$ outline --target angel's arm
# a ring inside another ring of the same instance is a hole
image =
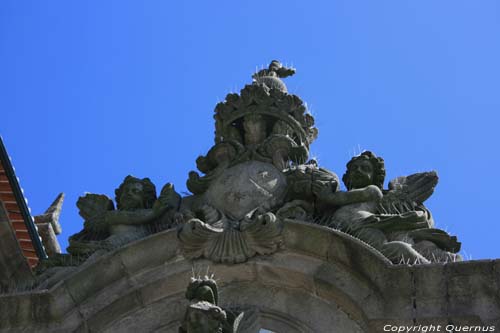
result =
[[[320,184],[313,184],[313,193],[315,193],[318,199],[329,205],[336,206],[342,206],[357,203],[375,201],[379,201],[383,196],[382,191],[378,187],[374,185],[370,185],[366,187],[358,189],[353,189],[349,191],[345,192],[333,192],[331,189]]]
[[[105,216],[106,221],[111,225],[117,225],[121,224],[132,225],[137,225],[144,224],[150,222],[159,217],[170,207],[166,206],[156,210],[150,209],[141,209],[133,211],[119,211],[121,210],[107,212]]]

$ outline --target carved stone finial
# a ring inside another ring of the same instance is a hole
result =
[[[44,213],[40,215],[34,216],[34,220],[36,225],[38,229],[38,232],[42,239],[42,242],[49,257],[54,256],[61,253],[60,245],[57,239],[56,235],[60,234],[62,230],[61,226],[59,222],[59,218],[64,200],[64,193],[60,193],[49,207]]]
[[[59,222],[59,218],[64,200],[64,193],[60,193],[46,211],[42,214],[34,217],[36,224],[49,223],[51,224],[55,234],[57,235],[61,233],[61,227]]]
[[[295,74],[295,69],[283,66],[278,60],[273,60],[267,69],[264,69],[254,74],[252,77],[254,80],[254,84],[263,85],[271,89],[277,89],[287,94],[287,87],[281,79]]]

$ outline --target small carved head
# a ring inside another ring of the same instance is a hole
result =
[[[245,133],[245,144],[258,144],[264,141],[267,135],[266,130],[266,122],[263,116],[256,114],[251,113],[244,117],[243,126]]]
[[[218,302],[218,293],[216,281],[212,278],[206,276],[203,278],[191,278],[191,280],[186,291],[186,298],[190,301],[203,301],[211,303],[217,306]]]
[[[152,208],[154,203],[156,200],[156,188],[149,178],[140,179],[129,175],[124,180],[122,184],[115,191],[115,197],[117,204],[117,208],[121,210],[126,210],[147,209]]]
[[[348,190],[366,187],[369,185],[375,185],[381,189],[382,189],[385,176],[385,165],[384,160],[380,157],[378,157],[370,151],[364,151],[361,155],[353,157],[347,164],[347,170],[342,179]]]

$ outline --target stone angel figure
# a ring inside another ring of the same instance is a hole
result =
[[[389,190],[383,190],[383,184],[385,177],[385,164],[383,159],[366,150],[360,155],[352,158],[347,164],[347,170],[342,179],[348,191],[344,192],[335,192],[321,184],[316,184],[313,189],[319,201],[336,208],[334,212],[330,217],[327,224],[331,227],[341,230],[354,236],[373,246],[394,263],[406,262],[415,263],[424,263],[436,261],[453,261],[461,259],[455,253],[460,250],[460,244],[454,236],[449,236],[446,232],[434,228],[434,222],[429,211],[423,204],[432,194],[438,181],[437,175],[434,171],[414,174],[409,176],[398,177],[389,182]]]
[[[70,237],[68,250],[70,254],[88,255],[102,249],[107,250],[128,242],[144,237],[159,230],[154,229],[165,229],[173,223],[177,211],[180,205],[181,197],[175,191],[173,185],[169,183],[164,186],[157,199],[155,185],[148,178],[140,179],[129,175],[115,191],[117,209],[114,209],[113,201],[105,195],[93,194],[86,194],[77,201],[80,215],[85,219],[84,230]]]

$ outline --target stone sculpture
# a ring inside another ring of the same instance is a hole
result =
[[[318,199],[337,208],[327,223],[328,226],[344,231],[366,242],[380,251],[393,262],[426,263],[430,261],[454,261],[460,259],[455,253],[460,250],[460,243],[453,237],[441,230],[433,228],[434,222],[430,213],[422,203],[431,196],[438,181],[437,173],[433,172],[418,173],[405,177],[399,177],[389,182],[389,190],[382,190],[385,174],[385,167],[384,160],[371,152],[365,151],[360,155],[352,158],[347,165],[347,170],[343,177],[343,181],[348,191],[344,192],[333,191],[327,186],[315,184],[314,191]]]
[[[206,276],[204,277],[192,278],[187,288],[186,297],[190,303],[187,309],[181,326],[178,333],[237,333],[241,321],[245,312],[238,312],[227,308],[223,308],[218,305],[218,291],[216,281],[211,277]]]
[[[452,236],[434,227],[432,216],[423,203],[433,192],[438,180],[436,172],[426,172],[397,178],[389,182],[389,188],[384,191],[385,167],[384,160],[370,152],[365,152],[351,160],[342,179],[348,191],[340,191],[340,181],[336,174],[319,166],[315,160],[309,160],[309,147],[318,134],[313,117],[299,97],[289,93],[282,79],[296,73],[275,60],[268,67],[254,74],[252,84],[245,86],[239,94],[231,93],[215,107],[215,143],[206,155],[198,157],[196,163],[198,171],[190,171],[186,186],[193,194],[181,198],[170,183],[166,185],[158,198],[151,180],[128,176],[115,192],[117,209],[106,195],[88,194],[78,200],[77,205],[85,221],[83,230],[70,238],[69,254],[86,256],[106,250],[159,231],[176,227],[182,253],[188,259],[206,258],[215,262],[241,263],[256,255],[269,255],[283,247],[282,231],[287,222],[294,221],[322,224],[353,236],[371,245],[394,263],[421,263],[459,260],[460,243]]]
[[[155,226],[172,224],[174,218],[173,214],[178,210],[181,198],[175,191],[173,185],[169,183],[164,186],[158,198],[156,196],[156,190],[154,185],[148,178],[140,179],[128,175],[119,187],[115,190],[117,209],[114,209],[113,201],[105,195],[89,194],[79,198],[77,205],[80,210],[80,215],[85,219],[84,230],[70,237],[68,251],[72,255],[89,255],[99,250],[104,250],[113,248],[152,233]]]
[[[314,120],[298,96],[288,94],[286,87],[281,78],[292,75],[296,70],[284,67],[274,60],[268,68],[253,75],[254,83],[243,88],[240,94],[228,94],[225,101],[217,105],[215,109],[216,133],[215,144],[205,156],[200,156],[197,160],[197,168],[206,175],[200,176],[197,172],[191,171],[187,184],[188,188],[194,195],[183,199],[181,211],[184,215],[185,223],[178,233],[185,255],[191,258],[205,257],[217,262],[235,263],[244,261],[257,254],[270,254],[279,249],[282,243],[281,234],[283,219],[275,214],[288,198],[289,186],[285,170],[292,164],[299,165],[307,161],[309,145],[316,137],[317,131],[314,127]]]

